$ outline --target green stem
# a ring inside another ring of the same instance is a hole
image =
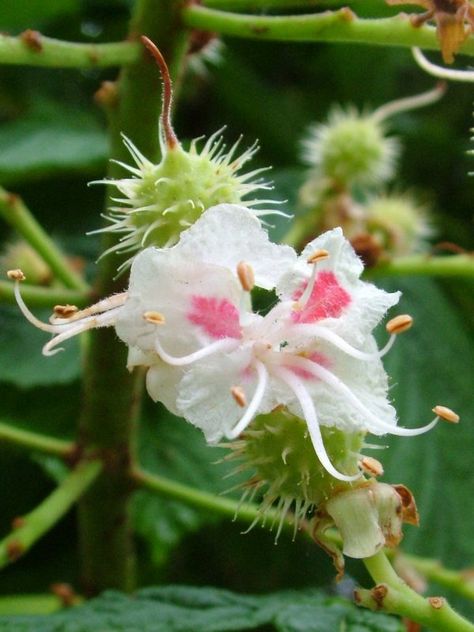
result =
[[[474,278],[474,256],[469,254],[460,254],[458,255],[441,256],[419,255],[414,255],[397,258],[386,264],[378,265],[376,267],[366,270],[366,277],[388,276],[424,275],[450,277],[454,276]]]
[[[91,461],[80,463],[64,480],[38,507],[17,521],[20,525],[0,542],[0,568],[4,567],[26,553],[31,547],[60,520],[98,476],[102,467],[99,461]]]
[[[363,560],[368,571],[377,585],[372,591],[357,590],[355,594],[356,601],[361,605],[377,610],[383,610],[387,612],[400,615],[427,627],[431,630],[442,632],[474,632],[474,625],[453,610],[443,598],[424,598],[413,590],[397,575],[384,552],[381,551],[375,555]]]
[[[0,616],[24,615],[47,615],[62,609],[64,604],[58,597],[52,594],[29,594],[25,595],[21,594],[19,595],[11,595],[0,597]]]
[[[126,347],[118,342],[114,331],[104,329],[91,332],[90,343],[85,361],[82,411],[79,423],[82,442],[86,449],[95,449],[104,463],[103,473],[79,504],[79,523],[83,585],[86,593],[93,594],[112,588],[128,591],[135,587],[135,555],[132,538],[129,506],[133,485],[130,475],[130,467],[134,457],[135,426],[137,422],[143,377],[140,371],[130,375],[126,369]],[[135,63],[122,69],[117,88],[117,105],[109,109],[111,156],[116,159],[129,162],[130,157],[124,147],[120,133],[125,133],[148,158],[154,159],[158,152],[158,119],[160,108],[161,81],[155,63],[141,46],[141,53]],[[145,33],[157,44],[171,68],[177,63],[184,48],[185,33],[180,23],[178,12],[181,6],[174,0],[139,0],[135,5],[129,36],[130,41]],[[124,279],[114,281],[117,266],[121,263],[120,257],[111,255],[103,258],[100,263],[96,288],[98,295],[103,296],[122,290]],[[123,177],[123,168],[112,162],[108,174],[111,177]],[[104,242],[104,250],[113,244],[110,234]]]
[[[65,256],[33,216],[19,196],[8,192],[0,187],[0,214],[6,222],[19,232],[22,236],[40,255],[49,266],[58,279],[68,288],[87,292],[89,288],[87,284],[70,266]]]
[[[183,20],[187,26],[200,29],[214,31],[225,35],[262,40],[321,42],[349,42],[385,46],[411,47],[416,46],[425,49],[440,50],[435,28],[425,25],[416,29],[406,16],[400,15],[388,18],[360,19],[347,8],[331,12],[327,11],[314,14],[291,16],[254,16],[229,13],[193,4],[183,9]],[[474,38],[469,38],[461,49],[463,54],[474,55]]]
[[[31,31],[27,31],[16,37],[5,35],[0,35],[0,64],[7,64],[65,68],[93,68],[125,65],[134,63],[141,54],[141,48],[136,42],[127,42],[96,44],[66,42],[46,37]]]
[[[207,7],[225,10],[232,10],[243,11],[248,10],[253,11],[274,9],[279,10],[283,9],[300,8],[308,9],[317,8],[328,6],[333,6],[336,4],[340,4],[340,0],[203,0],[202,4]]]
[[[31,285],[24,283],[21,287],[21,292],[24,299],[30,306],[51,308],[54,304],[71,304],[80,307],[84,307],[89,303],[91,298],[90,294],[84,291],[76,290],[72,290],[56,287],[44,287]],[[0,302],[15,304],[16,302],[14,294],[14,286],[12,282],[0,280]]]
[[[427,579],[453,591],[465,598],[474,600],[474,573],[472,570],[464,571],[457,571],[444,568],[438,560],[429,559],[407,554],[401,554],[396,558],[403,564],[407,564],[423,575]]]
[[[62,440],[19,428],[4,422],[0,422],[0,443],[4,441],[24,448],[49,454],[57,456],[62,458],[66,458],[71,455],[74,449],[74,444],[68,441]]]
[[[242,503],[230,498],[226,498],[188,486],[155,474],[150,473],[137,467],[133,470],[133,477],[136,484],[169,499],[181,501],[194,508],[232,519],[237,522],[249,525],[262,517],[258,504]],[[280,512],[270,510],[265,513],[268,524],[278,523],[280,518]],[[284,518],[284,527],[286,531],[292,531],[294,527],[293,519],[289,516]]]

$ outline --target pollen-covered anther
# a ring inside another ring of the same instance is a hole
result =
[[[399,315],[390,320],[386,325],[386,329],[389,334],[397,335],[406,331],[412,327],[413,323],[413,318],[407,314]]]
[[[8,270],[7,273],[8,278],[14,281],[18,281],[21,282],[25,280],[26,278],[24,274],[21,269],[14,269],[12,270]]]
[[[73,305],[65,304],[67,305],[58,305],[54,306],[53,310],[56,317],[64,318],[68,318],[79,311],[77,306]]]
[[[375,477],[383,475],[384,471],[382,464],[376,459],[368,456],[364,456],[358,463],[359,466],[363,471],[365,473]]]
[[[242,387],[238,386],[233,386],[230,390],[232,396],[237,404],[241,407],[245,407],[247,404],[246,396],[244,391]]]
[[[436,405],[432,410],[438,417],[450,423],[454,423],[454,424],[458,423],[460,419],[459,415],[449,408],[441,405]]]
[[[316,249],[308,258],[306,263],[313,264],[326,259],[329,257],[329,253],[327,250],[323,249]]]
[[[148,322],[155,325],[161,325],[165,324],[165,316],[161,313],[157,311],[147,311],[143,313],[143,318]]]
[[[253,269],[251,265],[243,261],[240,261],[237,266],[237,275],[241,285],[244,291],[250,292],[254,288],[255,284],[255,277]]]

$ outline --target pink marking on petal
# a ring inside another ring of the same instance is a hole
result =
[[[314,374],[307,370],[300,367],[295,366],[290,364],[290,363],[284,367],[288,369],[297,376],[303,379],[307,380],[311,380],[320,381]],[[325,368],[329,369],[331,365],[330,360],[323,354],[319,352],[314,352],[310,355],[305,357],[309,360]]]
[[[300,310],[294,310],[292,313],[292,320],[296,323],[311,323],[326,318],[331,317],[336,318],[340,316],[342,312],[351,302],[351,298],[345,289],[341,287],[334,273],[330,271],[321,271],[317,276],[312,292],[305,306]],[[293,300],[298,300],[304,292],[307,282],[293,294]]]
[[[189,321],[203,328],[206,333],[214,339],[231,338],[240,339],[241,333],[239,319],[239,311],[229,300],[203,296],[194,295],[191,300],[192,304],[192,308],[187,317]]]

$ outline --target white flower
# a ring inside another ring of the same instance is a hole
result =
[[[267,249],[255,260],[257,235],[266,235],[255,223],[254,237],[244,236],[247,252],[235,248],[235,226],[249,223],[250,212],[234,206],[227,222],[204,219],[187,232],[178,246],[170,251],[149,249],[139,255],[132,266],[129,298],[117,318],[116,332],[131,348],[128,365],[148,364],[147,387],[150,396],[203,430],[207,440],[213,444],[224,436],[233,439],[243,431],[257,414],[266,413],[282,404],[305,420],[317,455],[330,474],[342,480],[354,480],[337,471],[328,459],[321,436],[320,425],[333,426],[346,431],[367,430],[375,434],[419,434],[432,426],[413,430],[397,427],[395,411],[387,399],[387,379],[380,358],[391,346],[394,335],[384,350],[378,352],[371,332],[389,307],[398,302],[399,293],[390,294],[358,279],[363,267],[339,229],[328,232],[308,245],[298,260],[286,249],[266,243]],[[235,270],[239,258],[254,267],[257,284],[268,289],[273,285],[261,274],[271,272],[280,300],[265,316],[252,312],[248,295],[239,282]],[[278,273],[282,262],[288,267],[284,274]],[[160,314],[158,325],[149,314]]]
[[[51,354],[57,343],[88,328],[114,325],[118,335],[129,347],[128,366],[147,365],[147,389],[151,397],[204,431],[207,440],[213,444],[224,436],[233,439],[243,432],[256,415],[269,412],[281,405],[305,420],[316,454],[327,471],[339,480],[355,479],[336,470],[327,455],[320,430],[321,425],[351,432],[362,430],[378,434],[414,435],[426,431],[437,421],[417,429],[397,428],[395,411],[387,399],[387,378],[380,359],[393,343],[394,334],[384,349],[378,352],[372,331],[390,307],[398,302],[399,293],[388,293],[358,279],[364,268],[339,228],[329,231],[309,244],[298,259],[291,247],[273,245],[253,214],[243,206],[220,205],[207,211],[181,238],[177,246],[167,249],[148,248],[137,256],[132,266],[129,290],[68,317],[52,318],[52,324],[39,326],[58,335],[43,350]],[[251,310],[250,295],[253,275],[257,286],[276,290],[279,300],[265,316]],[[23,304],[17,287],[18,301],[27,318],[39,325]]]

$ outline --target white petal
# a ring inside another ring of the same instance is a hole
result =
[[[246,377],[246,370],[251,358],[250,352],[244,351],[238,351],[227,355],[220,354],[197,364],[185,372],[179,387],[177,406],[180,415],[184,417],[191,423],[203,431],[208,442],[212,443],[218,441],[233,428],[246,410],[239,406],[232,396],[231,391],[232,386],[242,386],[249,402],[256,388],[256,380],[254,375]]]
[[[227,267],[234,273],[239,262],[244,261],[253,267],[256,285],[265,289],[271,289],[276,286],[283,273],[296,262],[296,255],[293,249],[288,246],[275,244],[270,241],[267,233],[253,213],[243,206],[229,204],[220,204],[207,210],[195,224],[181,234],[180,242],[174,247],[185,259],[201,261]]]
[[[351,357],[327,343],[320,342],[317,346],[317,351],[329,360],[328,370],[346,386],[361,403],[365,407],[383,423],[393,427],[397,426],[396,412],[388,398],[388,378],[381,361],[376,358],[368,363]],[[307,379],[304,383],[310,392],[317,412],[320,424],[326,426],[333,426],[346,431],[366,430],[377,435],[385,434],[355,406],[343,396],[322,380],[312,379]],[[368,337],[361,350],[372,354],[376,349],[374,337]],[[297,414],[301,414],[295,401],[288,407]]]
[[[174,249],[164,250],[149,248],[137,255],[132,265],[128,297],[117,319],[116,330],[119,337],[129,345],[137,347],[143,352],[152,354],[155,350],[155,339],[160,340],[168,353],[178,356],[190,354],[214,340],[205,328],[194,323],[192,319],[193,309],[193,300],[197,297],[207,297],[218,302],[224,301],[235,316],[230,324],[235,331],[238,320],[238,308],[242,293],[240,285],[233,274],[227,269],[190,260],[184,260]],[[164,318],[164,324],[156,325],[145,321],[144,314],[149,311],[160,313]],[[225,331],[225,321],[221,329]]]
[[[183,369],[168,365],[159,360],[147,371],[146,382],[147,391],[150,396],[155,402],[159,401],[163,403],[169,411],[178,416],[182,416],[177,408],[176,403],[179,385],[183,375]]]

